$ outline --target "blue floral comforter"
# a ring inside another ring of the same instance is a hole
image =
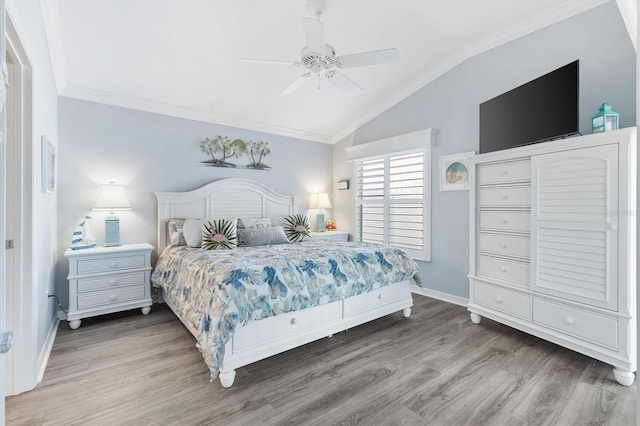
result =
[[[419,284],[419,266],[401,250],[372,244],[319,239],[297,243],[240,248],[232,250],[205,250],[179,246],[170,246],[160,256],[151,277],[154,286],[163,288],[181,319],[197,330],[197,344],[211,372],[211,380],[215,379],[223,360],[225,345],[237,328],[253,321],[283,313],[305,309],[357,295],[397,282],[412,279]]]

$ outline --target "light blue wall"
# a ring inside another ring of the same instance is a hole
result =
[[[425,284],[428,288],[462,297],[468,297],[469,228],[468,195],[467,191],[439,192],[438,168],[440,155],[478,150],[479,130],[479,104],[500,94],[575,60],[580,59],[580,131],[584,134],[591,133],[590,119],[603,101],[609,102],[620,115],[620,127],[635,126],[636,104],[635,66],[636,55],[614,1],[606,4],[471,58],[456,67],[360,128],[353,134],[334,146],[334,181],[351,176],[351,165],[345,161],[344,147],[350,146],[426,128],[437,129],[436,146],[432,152],[432,259],[430,263],[421,262]],[[343,229],[353,230],[352,191],[334,191],[336,219]]]
[[[332,191],[332,149],[331,145],[172,117],[151,113],[60,97],[58,103],[59,116],[58,233],[58,261],[56,271],[56,283],[66,305],[68,292],[66,281],[68,265],[63,255],[65,249],[69,246],[72,232],[86,212],[92,214],[91,226],[99,241],[103,241],[105,213],[90,212],[100,184],[112,181],[125,184],[132,211],[119,213],[122,243],[143,242],[157,244],[157,223],[156,191],[184,191],[194,189],[214,180],[225,178],[240,178],[257,180],[278,192],[295,195],[300,211],[307,210],[309,193],[320,191]],[[209,167],[200,163],[208,158],[200,150],[200,140],[219,135],[246,140],[262,140],[268,142],[272,153],[263,160],[273,169],[264,171]]]

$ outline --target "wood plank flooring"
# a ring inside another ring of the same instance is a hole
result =
[[[191,335],[165,305],[154,305],[151,314],[143,317],[138,310],[84,320],[79,330],[71,330],[62,322],[43,381],[34,391],[6,399],[7,425],[112,425],[275,424],[460,425],[589,424],[636,425],[636,387],[622,387],[614,381],[610,366],[483,318],[482,325],[472,324],[465,308],[414,294],[413,316],[407,320],[397,313],[239,369],[233,387],[224,390],[217,381],[211,385],[207,369]]]

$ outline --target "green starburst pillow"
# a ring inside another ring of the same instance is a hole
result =
[[[202,225],[202,244],[201,248],[208,250],[223,249],[233,249],[237,247],[237,219],[230,220],[228,219],[216,219],[212,220],[203,220]]]
[[[294,214],[283,217],[283,221],[285,234],[290,242],[299,242],[306,238],[311,238],[309,219],[307,215],[303,214]]]

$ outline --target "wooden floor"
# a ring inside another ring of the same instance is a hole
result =
[[[614,381],[610,366],[483,318],[481,325],[473,325],[465,308],[416,295],[412,318],[406,320],[398,313],[237,370],[234,387],[223,390],[218,381],[210,384],[208,371],[191,335],[166,307],[154,305],[151,315],[143,316],[137,311],[85,320],[77,331],[62,322],[43,381],[34,391],[6,399],[7,425],[80,425],[305,424],[431,424],[444,425],[483,424],[499,425],[544,424],[570,425],[577,424],[635,425],[636,387],[624,388]]]

